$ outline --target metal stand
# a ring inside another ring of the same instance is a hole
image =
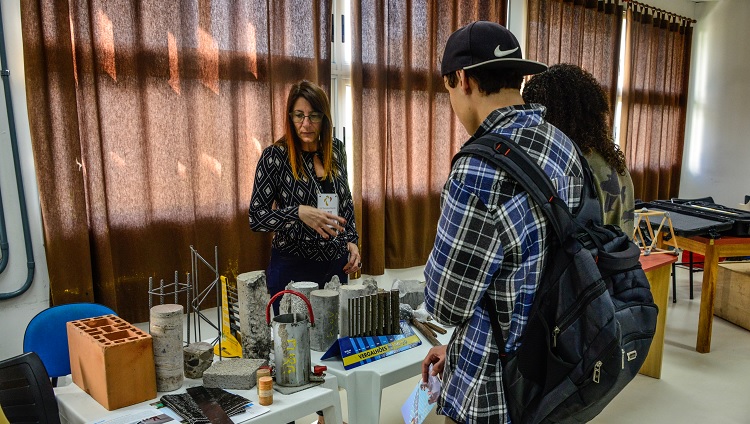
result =
[[[187,273],[185,284],[179,282],[178,271],[175,270],[174,283],[166,284],[161,279],[158,287],[154,287],[153,277],[149,277],[149,311],[153,305],[154,296],[158,297],[159,304],[164,304],[165,298],[174,298],[174,303],[179,305],[179,294],[184,292],[186,296],[187,330],[186,328],[187,339],[184,343],[187,347],[191,342],[191,335],[196,342],[202,340],[201,329],[201,320],[217,330],[218,334],[210,344],[214,345],[218,344],[221,351],[222,320],[221,315],[221,291],[220,276],[218,270],[218,247],[215,245],[215,261],[213,267],[190,245],[191,257],[191,273]],[[217,319],[215,324],[205,315],[201,311],[201,305],[213,289],[215,293],[217,304]],[[206,287],[200,291],[198,275],[201,262],[207,267],[214,278]],[[191,333],[191,323],[193,328]]]
[[[156,295],[158,298],[158,304],[165,304],[165,297],[174,297],[174,304],[179,304],[179,293],[185,293],[187,298],[186,302],[188,315],[190,312],[189,306],[190,302],[190,297],[192,290],[192,286],[190,283],[190,274],[188,274],[185,283],[180,283],[178,271],[175,271],[174,278],[174,283],[168,284],[165,285],[164,280],[160,280],[158,287],[154,287],[153,281],[153,277],[149,277],[148,304],[150,311],[154,305],[153,299]]]

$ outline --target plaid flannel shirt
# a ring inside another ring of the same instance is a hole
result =
[[[523,189],[503,171],[479,157],[465,155],[454,164],[441,196],[441,211],[435,243],[425,268],[426,288],[426,306],[439,322],[457,326],[448,347],[438,412],[459,422],[476,423],[510,423],[505,405],[498,348],[493,339],[490,321],[481,301],[486,292],[495,303],[508,352],[518,349],[518,340],[525,327],[548,249],[547,237],[551,236],[544,213],[531,200]],[[552,179],[560,197],[573,209],[579,204],[582,182],[582,169],[572,141],[556,128],[543,120],[544,107],[538,104],[501,108],[490,114],[468,142],[490,131],[501,134],[516,142],[530,154]]]

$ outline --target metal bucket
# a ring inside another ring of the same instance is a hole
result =
[[[314,326],[314,318],[310,301],[302,294],[292,290],[283,290],[272,297],[267,304],[266,312],[267,324],[273,327],[274,358],[276,383],[281,386],[289,386],[294,387],[310,383],[311,364],[309,327]],[[308,309],[308,316],[297,313],[280,314],[271,320],[270,315],[270,308],[276,298],[286,293],[293,294],[300,297],[305,303]]]

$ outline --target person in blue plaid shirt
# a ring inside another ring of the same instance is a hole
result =
[[[500,352],[514,352],[519,346],[519,339],[524,330],[553,234],[543,213],[522,188],[504,172],[482,158],[466,155],[454,163],[441,195],[441,211],[435,242],[425,268],[426,287],[425,294],[426,308],[441,324],[457,326],[448,345],[433,347],[423,361],[423,380],[427,381],[428,374],[441,376],[443,385],[438,403],[438,413],[446,416],[446,423],[511,423],[504,401]],[[560,196],[572,210],[579,204],[583,179],[582,166],[572,141],[559,130],[544,120],[545,107],[538,104],[524,104],[520,91],[523,77],[545,71],[547,65],[523,59],[518,41],[509,30],[495,23],[478,21],[456,30],[448,39],[441,64],[441,71],[454,113],[471,136],[467,143],[489,132],[499,133],[515,142],[529,153],[552,179]],[[485,296],[495,304],[506,345],[499,348],[495,344],[488,314],[482,302]]]

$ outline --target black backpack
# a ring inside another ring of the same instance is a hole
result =
[[[601,210],[590,169],[581,154],[585,179],[581,204],[573,216],[554,188],[549,178],[533,159],[514,142],[497,134],[488,134],[465,145],[454,158],[468,154],[481,156],[505,171],[523,187],[533,201],[542,207],[557,236],[550,246],[527,326],[521,336],[519,349],[515,353],[502,355],[505,400],[513,424],[558,423],[577,423],[591,420],[635,377],[646,358],[656,327],[658,308],[654,303],[649,283],[639,263],[640,250],[619,227],[601,224]],[[490,314],[495,340],[503,353],[505,344],[494,303],[485,295],[484,303]]]

